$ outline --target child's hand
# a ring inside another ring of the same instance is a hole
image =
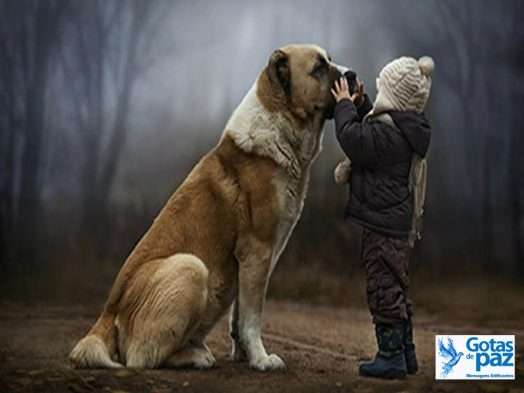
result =
[[[349,91],[347,80],[345,77],[341,77],[339,81],[335,81],[334,86],[334,90],[332,87],[331,91],[337,103],[344,99],[344,98],[351,99],[351,97]]]
[[[345,98],[349,99],[355,104],[360,103],[364,93],[363,87],[363,83],[357,79],[357,85],[358,87],[356,92],[352,96],[350,94],[346,77],[341,77],[339,81],[335,81],[335,89],[332,88],[331,91],[337,103],[341,100]]]

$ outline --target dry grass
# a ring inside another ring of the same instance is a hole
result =
[[[465,324],[472,322],[497,328],[502,320],[505,327],[521,327],[524,323],[524,284],[505,278],[492,279],[479,275],[465,280],[461,275],[451,279],[433,278],[422,272],[411,276],[411,294],[416,310],[432,315],[439,319]],[[367,308],[365,296],[365,278],[362,271],[356,271],[342,275],[324,272],[320,267],[310,266],[295,270],[287,269],[277,270],[273,276],[269,291],[270,297],[314,304],[328,304],[346,307]]]
[[[415,271],[411,278],[411,294],[416,310],[446,321],[466,324],[470,322],[496,327],[499,322],[503,320],[505,326],[522,326],[524,322],[524,287],[521,283],[501,278],[493,279],[479,274],[464,280],[465,275],[451,274],[451,279],[436,278],[423,271]],[[7,300],[26,303],[88,304],[102,305],[119,268],[115,263],[96,263],[96,269],[84,258],[85,263],[74,263],[36,274],[9,276],[7,282],[2,283],[0,290],[0,298]],[[366,308],[365,278],[362,271],[354,264],[343,273],[338,273],[338,269],[328,269],[326,264],[319,260],[313,263],[304,264],[300,266],[285,263],[278,266],[273,275],[268,292],[268,298],[293,301],[301,303],[358,308]]]

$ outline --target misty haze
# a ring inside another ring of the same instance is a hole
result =
[[[425,113],[434,128],[428,162],[429,173],[423,239],[415,245],[410,271],[415,304],[429,314],[447,321],[462,317],[493,321],[507,319],[522,328],[524,267],[524,121],[521,112],[524,102],[523,1],[429,1],[401,0],[259,1],[134,1],[0,0],[0,261],[2,302],[88,305],[91,318],[100,308],[121,265],[171,195],[203,155],[218,143],[228,118],[254,82],[275,49],[290,43],[315,43],[327,50],[335,62],[355,70],[373,100],[376,93],[375,80],[382,67],[397,56],[433,56],[435,63],[432,92]],[[348,190],[335,184],[332,171],[344,155],[335,137],[333,120],[325,124],[322,151],[314,164],[304,211],[275,270],[268,291],[269,309],[279,313],[278,302],[364,308],[365,284],[360,263],[360,229],[342,218]]]

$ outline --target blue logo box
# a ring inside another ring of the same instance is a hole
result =
[[[515,380],[515,335],[435,335],[435,379],[440,380]]]

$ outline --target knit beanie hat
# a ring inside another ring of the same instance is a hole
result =
[[[423,112],[430,93],[431,85],[431,74],[434,68],[434,62],[431,57],[425,56],[417,60],[410,57],[401,57],[387,64],[381,71],[377,80],[377,96],[374,107],[374,113],[378,114],[380,112],[391,110]]]

